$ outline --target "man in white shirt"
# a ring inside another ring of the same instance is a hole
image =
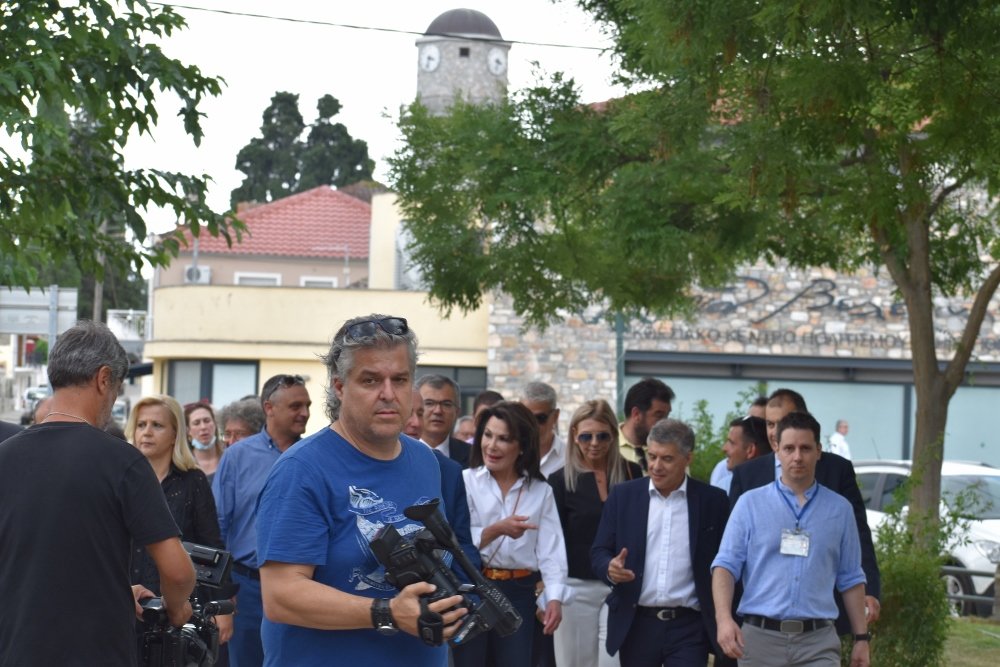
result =
[[[557,395],[553,387],[543,382],[531,382],[525,386],[520,402],[532,412],[538,424],[541,460],[540,458],[540,472],[546,477],[565,466],[565,441],[556,432],[560,411],[557,407]]]
[[[830,435],[828,439],[829,449],[831,453],[837,454],[849,460],[852,458],[850,448],[846,439],[849,427],[848,421],[841,419],[836,422],[835,432]]]
[[[728,500],[725,492],[688,477],[685,472],[691,461],[696,438],[690,428],[679,420],[663,419],[651,427],[645,449],[649,477],[621,483],[611,489],[591,552],[593,572],[614,585],[608,600],[608,631],[606,647],[611,656],[620,651],[621,667],[650,667],[664,665],[705,665],[710,651],[716,653],[716,666],[736,664],[718,649],[711,586],[710,564],[718,549],[728,514]]]

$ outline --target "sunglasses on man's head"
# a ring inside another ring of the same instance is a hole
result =
[[[279,388],[286,388],[298,385],[305,385],[305,379],[299,375],[279,375],[270,379],[265,386],[262,392],[262,401],[268,401]]]
[[[599,432],[597,433],[581,433],[577,435],[577,440],[585,444],[590,444],[595,438],[598,443],[604,443],[610,441],[612,437],[612,434],[607,432]]]
[[[382,319],[367,320],[355,323],[348,326],[345,334],[345,340],[349,338],[351,339],[368,338],[376,335],[377,331],[381,330],[385,333],[391,335],[406,335],[409,330],[406,318],[396,317],[387,317]]]

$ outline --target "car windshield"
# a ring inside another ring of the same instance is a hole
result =
[[[942,483],[942,496],[949,506],[953,508],[956,503],[961,507],[961,514],[969,518],[981,520],[1000,519],[1000,475],[993,476],[969,475],[943,476]]]

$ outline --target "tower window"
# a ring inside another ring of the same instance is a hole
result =
[[[470,56],[470,49],[467,47],[460,47],[459,52],[459,56],[462,57],[466,57],[466,58]]]

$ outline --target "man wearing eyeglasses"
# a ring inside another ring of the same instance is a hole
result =
[[[258,556],[266,617],[261,630],[267,665],[307,667],[334,664],[445,667],[448,657],[444,641],[453,635],[465,608],[449,611],[463,600],[458,594],[426,605],[428,610],[442,615],[437,646],[429,646],[419,639],[421,628],[435,634],[433,626],[419,624],[422,596],[435,590],[431,584],[421,581],[397,591],[386,579],[384,569],[369,545],[379,530],[389,524],[406,537],[422,528],[422,524],[405,516],[405,508],[441,496],[441,473],[434,455],[427,447],[400,435],[410,414],[416,361],[416,338],[404,318],[373,315],[348,320],[336,333],[324,361],[330,377],[326,406],[331,425],[305,439],[278,460],[264,485],[257,507]]]
[[[443,375],[424,375],[417,380],[416,387],[423,402],[423,416],[421,438],[423,442],[460,464],[463,469],[468,468],[470,445],[453,436],[453,431],[460,409],[459,403],[460,389],[455,381]]]
[[[303,376],[280,374],[271,377],[263,384],[260,399],[265,416],[264,428],[257,433],[236,442],[224,452],[212,483],[222,538],[233,557],[232,578],[240,587],[237,596],[233,635],[229,643],[230,662],[233,667],[259,667],[264,661],[260,632],[263,617],[255,513],[257,498],[272,467],[282,453],[298,441],[305,431],[310,413],[311,402]]]

